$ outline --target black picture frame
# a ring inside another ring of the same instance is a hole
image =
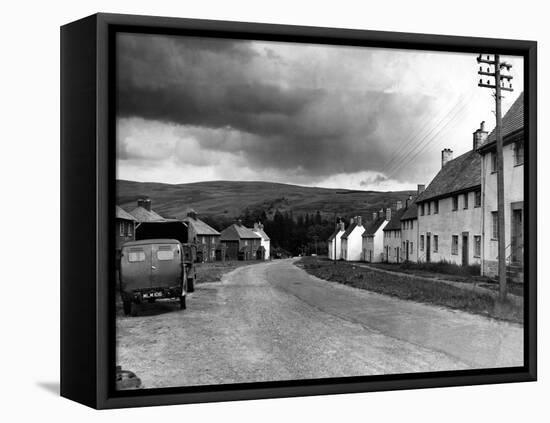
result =
[[[537,378],[536,262],[537,228],[536,167],[537,43],[528,41],[295,26],[111,14],[99,13],[68,24],[61,28],[61,396],[98,409],[298,396],[531,381]],[[522,56],[525,64],[525,133],[528,140],[525,144],[526,163],[524,191],[527,241],[525,245],[525,272],[524,367],[453,371],[282,382],[264,382],[230,385],[152,389],[120,392],[114,391],[114,289],[109,280],[114,268],[113,242],[115,193],[115,126],[114,53],[113,41],[116,31],[170,34],[179,34],[248,39],[458,52],[493,53]]]

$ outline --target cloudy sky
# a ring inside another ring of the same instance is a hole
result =
[[[490,90],[479,88],[475,55],[370,48],[119,33],[117,41],[117,178],[126,180],[179,183],[213,180],[257,180],[336,188],[387,190],[414,189],[418,183],[429,183],[440,167],[440,151],[447,147],[453,149],[455,157],[471,149],[473,132],[484,119],[490,131],[494,126],[494,104]],[[515,92],[507,93],[503,106],[505,112],[522,89],[522,59],[505,57],[513,66]]]

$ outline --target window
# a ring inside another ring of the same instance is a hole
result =
[[[438,252],[438,235],[434,235],[433,237],[434,251],[434,252]]]
[[[120,221],[119,224],[119,234],[121,237],[124,236],[124,221]]]
[[[468,209],[468,207],[469,193],[465,193],[464,196],[464,209]]]
[[[410,223],[410,229],[414,229],[414,221],[411,220]]]
[[[128,261],[131,262],[141,262],[145,261],[145,253],[143,250],[139,249],[130,249],[128,255]]]
[[[159,248],[157,252],[157,259],[160,261],[170,261],[174,259],[174,251],[171,246],[167,245],[169,246],[159,246]]]
[[[430,215],[431,213],[431,202],[428,202],[427,205],[427,214]]]
[[[438,214],[439,212],[439,200],[435,200],[434,203],[434,214]]]
[[[454,211],[458,210],[458,196],[453,196],[452,199],[452,210]]]
[[[456,255],[458,254],[458,235],[453,235],[452,237],[451,254]]]
[[[410,254],[412,254],[414,250],[413,247],[413,242],[410,242]]]
[[[424,216],[424,204],[423,202],[420,206],[420,215],[423,216]]]
[[[492,239],[494,240],[498,240],[498,212],[496,211],[492,212],[491,211],[492,221]]]
[[[420,250],[423,251],[424,251],[424,235],[421,235],[420,238]]]
[[[490,157],[491,161],[491,171],[493,172],[497,172],[498,167],[497,166],[497,156],[496,152],[492,152]]]
[[[514,165],[519,166],[517,165],[522,165],[524,162],[524,145],[523,141],[519,142],[514,143]]]
[[[127,232],[128,236],[132,236],[133,234],[133,224],[134,223],[130,222],[128,224]]]
[[[481,255],[481,236],[477,235],[475,236],[474,237],[474,256],[476,257],[480,257]]]
[[[481,207],[481,190],[476,190],[474,194],[475,200],[474,207]]]

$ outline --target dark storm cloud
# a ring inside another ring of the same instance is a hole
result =
[[[318,175],[365,170],[381,170],[388,156],[388,140],[398,134],[406,133],[414,119],[429,111],[429,99],[420,95],[412,96],[371,90],[364,87],[346,88],[346,81],[342,81],[342,87],[326,87],[322,83],[312,84],[307,78],[288,81],[295,75],[307,74],[312,81],[317,77],[316,71],[307,61],[288,63],[272,49],[256,50],[252,42],[183,37],[174,37],[122,35],[118,41],[118,115],[122,118],[138,117],[150,120],[184,125],[203,150],[231,152],[245,157],[250,166],[279,169],[299,169],[303,174]],[[280,67],[283,77],[268,76],[271,65]],[[122,158],[128,155],[123,143],[120,148]]]

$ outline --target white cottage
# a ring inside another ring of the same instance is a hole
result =
[[[502,119],[503,150],[504,194],[505,240],[506,250],[507,272],[512,279],[518,282],[523,282],[524,244],[524,165],[525,161],[524,152],[524,97],[522,92]],[[482,158],[481,168],[482,178],[481,195],[483,199],[482,206],[484,238],[482,248],[482,274],[493,277],[498,275],[497,181],[496,166],[496,137],[494,129],[485,141],[478,150]]]
[[[383,229],[383,253],[384,255],[383,260],[390,263],[399,263],[403,261],[401,218],[406,209],[402,207],[402,201],[396,201],[396,211],[391,213],[391,218]]]
[[[264,225],[261,223],[254,223],[254,226],[252,230],[261,237],[261,239],[260,246],[264,248],[264,260],[269,260],[270,258],[270,239],[268,235],[264,232]]]
[[[482,217],[481,208],[481,157],[476,150],[478,140],[474,132],[474,148],[454,159],[452,150],[446,148],[442,152],[442,168],[424,191],[417,197],[416,202],[418,210],[418,241],[417,258],[419,262],[436,262],[445,261],[460,265],[467,265],[480,264],[481,258]]]
[[[338,260],[342,258],[341,241],[341,237],[345,231],[345,225],[343,221],[340,221],[336,223],[335,231],[331,235],[328,240],[328,253],[329,259],[334,260]]]
[[[362,224],[362,216],[357,216],[350,220],[350,224],[341,237],[341,258],[347,261],[357,261],[361,260],[362,250],[362,235],[365,230]]]
[[[362,259],[367,262],[380,262],[384,261],[384,238],[383,231],[391,218],[391,209],[387,207],[385,215],[383,210],[381,210],[377,213],[373,213],[373,222],[367,227],[362,236]]]

